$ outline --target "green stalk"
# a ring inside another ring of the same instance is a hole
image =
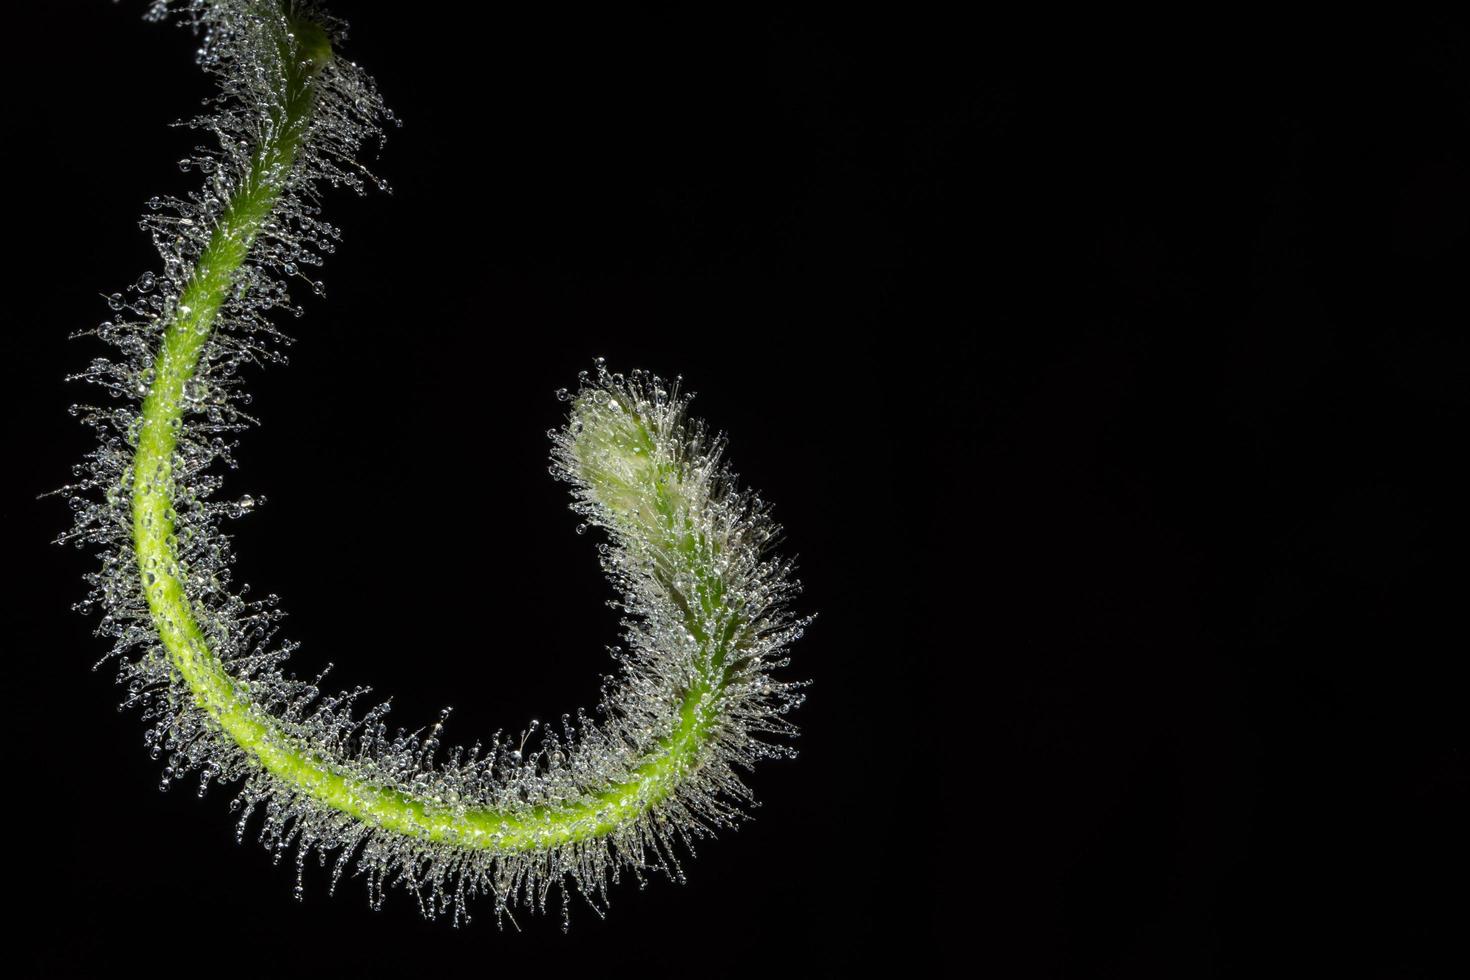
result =
[[[421,800],[394,788],[369,784],[283,731],[277,721],[252,701],[247,683],[235,680],[211,650],[185,591],[174,536],[174,456],[183,419],[185,389],[195,374],[223,304],[261,228],[279,202],[309,123],[315,100],[312,78],[332,59],[331,47],[319,26],[292,23],[293,38],[282,37],[286,87],[268,135],[257,149],[248,173],[201,254],[162,338],[150,389],[144,399],[133,469],[133,539],[150,614],[168,656],[200,707],[260,765],[297,792],[373,826],[424,839],[501,852],[533,851],[608,834],[671,794],[684,773],[695,764],[712,722],[705,707],[724,677],[692,685],[684,699],[676,728],[629,778],[571,805],[513,813],[489,808],[461,810]],[[708,657],[719,676],[723,649]],[[662,486],[664,473],[649,471],[654,486]],[[691,630],[708,648],[710,639],[699,634],[691,616]],[[715,646],[723,648],[734,631],[729,629]]]

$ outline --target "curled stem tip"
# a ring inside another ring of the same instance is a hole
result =
[[[751,797],[739,774],[759,759],[793,754],[781,738],[796,733],[784,716],[802,701],[801,686],[773,676],[808,621],[787,611],[797,588],[790,563],[767,553],[778,530],[761,498],[739,488],[723,457],[724,443],[687,415],[688,398],[653,375],[584,374],[565,427],[552,436],[553,473],[572,487],[574,511],[607,534],[602,565],[621,595],[627,646],[596,715],[564,716],[559,731],[533,723],[521,737],[443,750],[443,720],[419,732],[388,731],[386,704],[356,711],[363,690],[328,694],[283,670],[292,647],[277,641],[275,600],[249,601],[230,587],[231,546],[222,523],[252,509],[251,497],[219,502],[217,463],[230,463],[231,434],[247,425],[239,369],[273,357],[271,310],[291,307],[284,287],[331,250],[337,231],[317,217],[320,184],[365,185],[356,150],[389,116],[365,74],[333,57],[332,33],[294,7],[261,0],[180,0],[179,10],[207,38],[202,59],[226,92],[217,113],[191,123],[215,132],[222,149],[187,162],[209,175],[203,198],[172,202],[148,219],[166,266],[111,302],[130,314],[99,329],[123,354],[97,362],[82,376],[126,397],[126,408],[80,408],[103,437],[72,497],[77,522],[62,539],[98,545],[105,559],[88,601],[102,610],[130,703],[143,706],[155,754],[169,753],[163,785],[198,772],[202,793],[211,781],[243,781],[241,830],[252,811],[265,810],[262,840],[280,852],[337,854],[332,882],[354,861],[376,903],[389,883],[408,886],[428,916],[451,908],[458,922],[473,895],[490,894],[501,913],[519,899],[543,907],[552,887],[573,888],[598,906],[619,869],[680,871],[674,845],[737,822]]]

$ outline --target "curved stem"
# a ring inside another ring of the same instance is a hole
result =
[[[246,752],[295,791],[374,826],[417,837],[468,847],[508,852],[534,850],[605,835],[668,796],[697,758],[712,721],[706,707],[721,681],[694,683],[685,695],[676,727],[628,780],[588,795],[574,804],[512,812],[488,808],[457,808],[427,802],[395,788],[369,784],[292,736],[251,700],[248,683],[235,680],[210,648],[186,593],[174,538],[174,457],[183,420],[185,389],[197,371],[222,306],[258,234],[282,195],[315,104],[311,79],[330,60],[331,50],[319,28],[293,24],[294,37],[282,38],[285,91],[247,175],[202,252],[163,335],[150,388],[144,400],[133,468],[132,533],[149,610],[165,651],[197,703]]]

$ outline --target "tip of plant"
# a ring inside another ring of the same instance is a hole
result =
[[[598,385],[582,392],[575,401],[572,414],[573,451],[580,465],[581,477],[605,506],[622,520],[639,516],[645,505],[644,495],[653,490],[657,475],[655,450],[646,420],[626,394]]]

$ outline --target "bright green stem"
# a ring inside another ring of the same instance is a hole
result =
[[[281,197],[314,106],[313,76],[331,59],[331,49],[319,27],[297,23],[294,40],[281,38],[286,57],[285,92],[247,177],[221,217],[166,328],[143,407],[133,471],[133,539],[151,615],[167,655],[192,692],[196,704],[265,769],[300,793],[375,827],[460,846],[510,852],[540,849],[608,834],[668,796],[697,759],[712,722],[710,702],[719,681],[694,685],[685,696],[676,728],[629,778],[569,805],[511,813],[487,808],[460,810],[419,799],[398,789],[370,784],[283,730],[276,720],[252,702],[248,683],[234,680],[211,650],[188,599],[176,550],[173,467],[178,435],[183,423],[185,389],[195,374],[219,313],[257,235]],[[720,663],[722,651],[711,651],[711,662]]]

